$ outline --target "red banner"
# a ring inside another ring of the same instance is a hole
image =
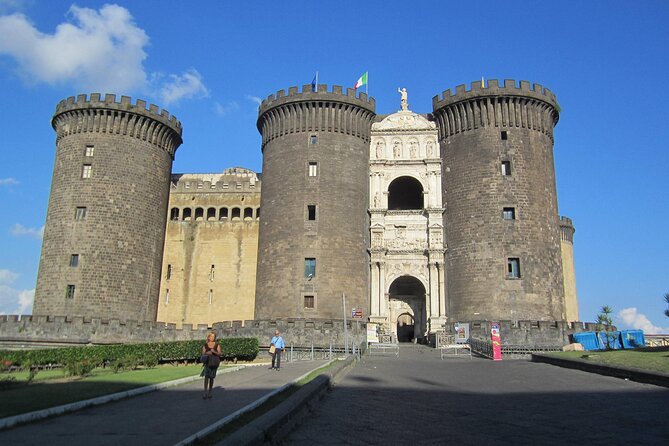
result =
[[[501,342],[500,327],[498,322],[492,322],[490,326],[491,338],[492,346],[493,360],[497,361],[502,360]]]

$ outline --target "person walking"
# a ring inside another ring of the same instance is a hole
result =
[[[274,352],[272,355],[272,365],[269,369],[280,370],[281,354],[285,348],[285,344],[284,340],[281,336],[280,331],[277,329],[274,336],[271,340],[270,346],[274,348]]]
[[[221,353],[222,355],[220,344],[216,340],[216,333],[212,331],[208,334],[207,339],[201,350],[202,359],[206,359],[206,361],[202,361],[204,365],[201,376],[204,376],[204,388],[203,399],[212,398],[212,390],[218,367],[220,364]]]

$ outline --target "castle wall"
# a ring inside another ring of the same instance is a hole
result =
[[[443,159],[443,193],[446,204],[445,219],[445,240],[447,244],[447,271],[449,306],[449,320],[470,320],[476,318],[492,320],[565,320],[563,280],[553,155],[553,126],[558,118],[556,96],[535,83],[532,91],[528,82],[522,81],[519,89],[513,81],[506,81],[503,87],[491,79],[487,88],[481,88],[481,82],[473,83],[470,92],[460,85],[453,96],[449,90],[433,100]],[[509,272],[513,259],[519,260],[519,276]],[[504,208],[511,208],[516,215],[511,219],[504,219]],[[502,163],[509,162],[510,174],[505,174]]]
[[[575,231],[571,218],[565,217],[560,217],[561,243],[561,254],[563,270],[563,279],[565,294],[565,312],[567,321],[580,321],[577,297],[576,278],[574,260],[574,252],[573,239]]]
[[[158,312],[157,320],[165,323],[186,324],[211,324],[224,320],[249,320],[254,318],[256,269],[257,259],[260,194],[260,182],[254,172],[244,169],[227,169],[223,174],[174,175],[170,196],[169,210],[170,218],[167,223]]]
[[[374,115],[374,100],[361,93],[359,99],[351,88],[345,92],[335,85],[329,93],[325,85],[318,85],[318,92],[311,92],[311,85],[306,85],[300,94],[295,86],[290,88],[287,95],[281,91],[265,100],[260,106],[258,124],[263,143],[263,191],[261,199],[262,221],[260,226],[256,297],[256,319],[281,317],[336,318],[342,315],[342,293],[346,295],[348,307],[363,308],[366,315],[369,308],[369,257],[367,251],[369,237],[368,198],[368,156],[371,121]],[[315,269],[310,276],[307,259],[315,259]],[[316,207],[312,220],[309,215],[309,205]],[[315,173],[310,171],[309,163],[314,163]],[[313,308],[308,308],[307,301],[313,302]]]
[[[171,115],[152,104],[147,111],[145,102],[140,100],[133,104],[125,96],[117,103],[114,95],[106,95],[102,100],[99,94],[92,94],[89,99],[84,95],[62,101],[58,104],[52,123],[57,135],[57,148],[33,310],[35,315],[98,316],[154,320],[156,316],[170,176],[174,154],[181,141],[181,124]]]

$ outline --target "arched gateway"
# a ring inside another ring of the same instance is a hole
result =
[[[400,276],[391,283],[389,290],[389,301],[390,321],[396,321],[396,334],[399,342],[415,342],[424,338],[428,330],[427,324],[426,309],[427,305],[425,288],[419,279],[411,276]]]

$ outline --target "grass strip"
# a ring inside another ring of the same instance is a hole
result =
[[[313,371],[296,383],[290,386],[283,391],[269,398],[266,402],[254,409],[241,415],[225,425],[220,429],[204,438],[197,440],[194,444],[200,446],[209,446],[217,444],[229,435],[239,429],[278,406],[280,404],[300,389],[301,387],[310,382],[318,376],[325,373],[336,365],[338,361],[334,361],[319,368]]]
[[[176,367],[169,365],[148,369],[143,369],[121,372],[114,374],[111,370],[97,369],[89,376],[82,378],[57,379],[58,377],[21,385],[0,391],[0,418],[21,414],[75,402],[141,387],[196,375],[200,372],[202,366],[196,364]],[[19,375],[13,374],[1,374],[1,377]]]
[[[650,371],[669,373],[669,351],[646,351],[634,350],[591,351],[555,352],[548,354],[548,355],[566,359],[573,359],[584,360],[589,362],[617,367],[622,367],[640,369]]]

